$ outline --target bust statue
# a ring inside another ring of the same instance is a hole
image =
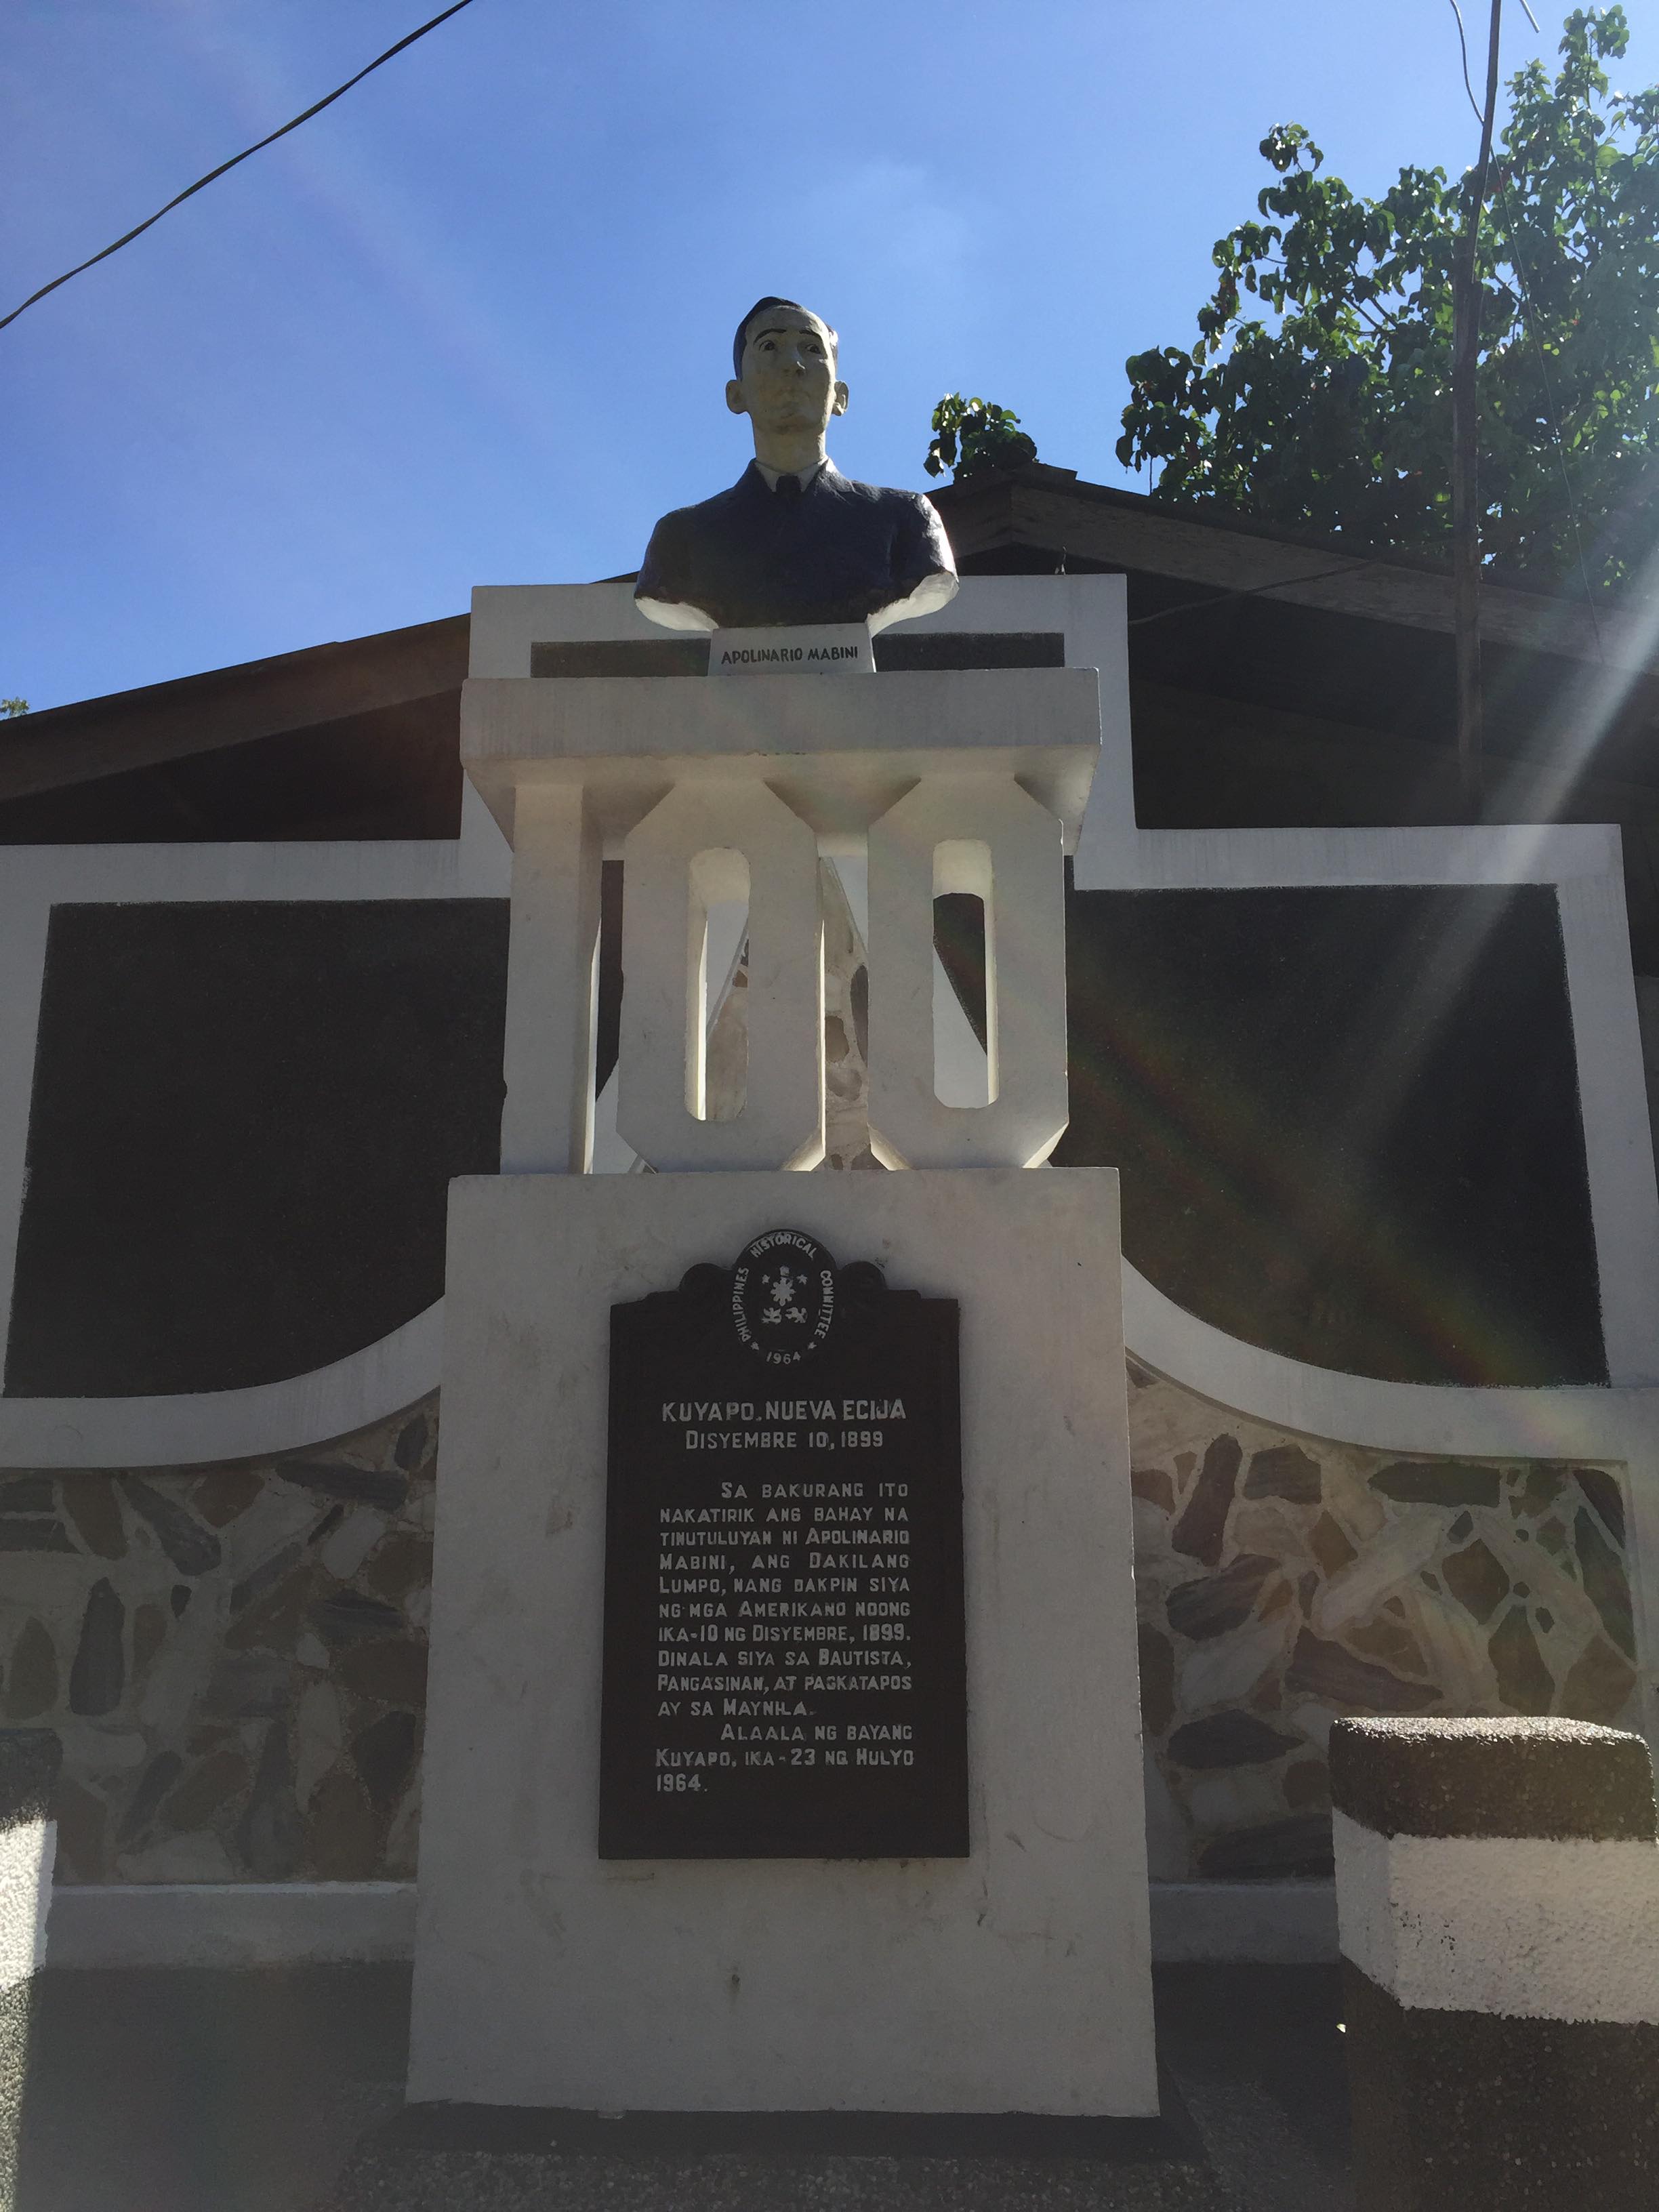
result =
[[[793,301],[768,296],[757,303],[738,325],[733,344],[733,376],[726,387],[727,408],[750,419],[756,457],[735,485],[704,501],[664,515],[653,532],[634,595],[644,615],[670,629],[708,632],[719,629],[868,622],[872,632],[942,607],[958,588],[953,557],[938,513],[921,495],[854,482],[841,475],[826,456],[825,435],[830,418],[848,410],[848,387],[837,378],[838,335],[823,319]]]

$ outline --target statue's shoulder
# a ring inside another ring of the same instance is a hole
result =
[[[924,495],[901,489],[876,485],[853,479],[836,472],[826,472],[826,488],[845,498],[894,512],[903,511],[926,518],[933,516],[936,512]]]
[[[842,503],[842,511],[864,518],[859,528],[873,531],[888,543],[898,573],[919,574],[955,569],[941,516],[927,495],[906,489],[870,484],[842,477],[837,472],[828,486]]]
[[[666,513],[659,520],[653,535],[665,543],[693,542],[725,526],[732,516],[751,500],[755,488],[750,470],[736,483],[702,501]]]

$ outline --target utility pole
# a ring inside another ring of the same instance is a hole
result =
[[[1480,229],[1488,179],[1498,89],[1502,0],[1492,0],[1486,76],[1479,156],[1468,199],[1464,228],[1455,248],[1453,266],[1452,471],[1454,601],[1456,666],[1457,767],[1462,809],[1467,819],[1479,819],[1482,801],[1483,711],[1480,635],[1480,569],[1478,387],[1480,290],[1479,264]]]

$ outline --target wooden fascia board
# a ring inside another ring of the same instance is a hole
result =
[[[1024,545],[1061,546],[1084,558],[1224,592],[1262,591],[1262,595],[1326,611],[1449,635],[1454,629],[1451,578],[1316,547],[1249,535],[1158,508],[1092,501],[1085,495],[1026,482],[1012,484],[1012,540]],[[1599,614],[1600,638],[1589,611],[1577,603],[1487,584],[1482,592],[1482,636],[1516,648],[1593,662],[1600,659],[1626,671],[1659,675],[1659,603],[1648,614],[1609,609]]]
[[[1014,495],[1016,487],[1012,480],[1005,479],[977,486],[964,486],[939,505],[955,556],[959,562],[1010,544],[1015,528]]]
[[[468,617],[461,616],[39,712],[0,726],[0,798],[18,798],[157,765],[457,690],[466,673]]]

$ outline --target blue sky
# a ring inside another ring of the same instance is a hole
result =
[[[749,449],[721,398],[735,317],[761,292],[794,292],[837,322],[854,403],[831,447],[848,473],[921,489],[931,405],[954,387],[1015,406],[1046,459],[1110,483],[1129,351],[1190,337],[1214,238],[1249,213],[1267,174],[1256,144],[1273,123],[1301,120],[1355,188],[1380,190],[1404,160],[1466,166],[1475,142],[1446,0],[845,0],[834,10],[776,0],[480,0],[320,116],[0,333],[0,689],[40,707],[462,611],[473,582],[578,581],[634,568],[656,514],[731,482]],[[5,308],[328,89],[436,9],[433,0],[6,0],[0,40],[0,278]],[[1638,3],[1623,85],[1659,80],[1659,12]],[[1535,3],[1544,35],[1506,8],[1505,69],[1556,46],[1561,13]]]

